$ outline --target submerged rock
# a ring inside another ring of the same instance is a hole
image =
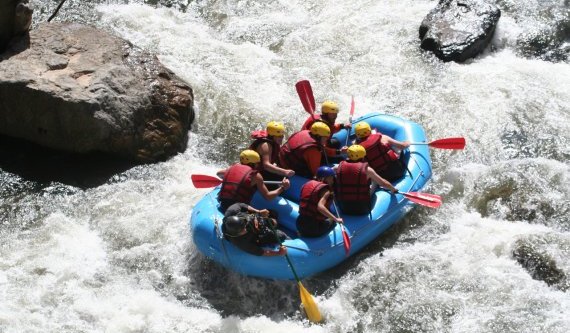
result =
[[[0,134],[27,140],[51,148],[77,153],[98,152],[110,153],[140,162],[152,162],[162,160],[186,149],[188,131],[194,116],[192,89],[158,61],[155,57],[124,40],[97,29],[79,24],[43,23],[29,33],[29,37],[13,42],[0,59]]]
[[[515,243],[515,247],[513,251],[513,256],[531,275],[533,279],[543,281],[549,286],[553,286],[561,290],[566,291],[569,287],[567,278],[564,272],[558,268],[555,261],[546,253],[536,248],[530,241],[524,239],[520,239]]]
[[[474,57],[484,50],[491,40],[501,13],[497,7],[482,0],[441,0],[438,4],[426,17],[421,24],[419,31],[421,42],[421,47],[426,50],[431,51],[442,60],[461,62]]]

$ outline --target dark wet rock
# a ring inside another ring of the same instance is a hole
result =
[[[519,38],[519,45],[521,48],[521,53],[526,56],[539,58],[550,61],[570,61],[570,10],[568,8],[564,19],[559,21],[555,21],[548,25],[523,33]]]
[[[477,55],[483,51],[491,40],[501,13],[497,7],[482,0],[441,0],[438,4],[426,17],[421,24],[419,31],[421,42],[421,47],[426,50],[431,51],[438,57],[444,61],[451,61],[462,62]]]
[[[22,38],[18,42],[12,41],[7,51],[0,56],[0,134],[27,140],[50,148],[77,153],[100,152],[109,153],[140,162],[153,162],[165,159],[186,149],[188,131],[194,116],[192,89],[163,65],[153,56],[124,40],[94,28],[76,24],[45,23],[30,32],[29,39]]]
[[[537,248],[533,243],[525,239],[519,239],[515,244],[513,252],[513,256],[531,275],[533,279],[543,281],[548,285],[564,291],[568,290],[569,286],[567,278],[564,272],[557,267],[556,263],[551,256]]]
[[[32,15],[33,11],[30,6],[28,0],[0,0],[0,52],[4,50],[13,36],[16,36],[24,34],[28,32],[32,19]]]

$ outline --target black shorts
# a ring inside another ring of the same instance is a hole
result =
[[[343,214],[352,215],[365,215],[369,214],[371,209],[370,205],[370,201],[339,201],[339,206],[340,209]]]
[[[335,227],[336,223],[328,220],[322,221],[317,221],[311,218],[301,215],[300,214],[296,221],[296,225],[299,232],[303,237],[318,237],[327,233]]]

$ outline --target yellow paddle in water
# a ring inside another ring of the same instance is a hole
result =
[[[314,323],[319,323],[322,321],[322,317],[317,305],[312,296],[305,288],[299,278],[289,257],[288,254],[285,254],[286,259],[297,282],[299,288],[301,301],[303,305],[306,314],[309,320]],[[275,237],[281,245],[283,245],[281,240],[276,231],[273,223],[268,223],[273,232]]]
[[[296,272],[292,264],[288,255],[286,254],[285,256],[298,284],[300,295],[301,301],[304,307],[304,311],[305,311],[310,322],[319,323],[322,321],[322,317],[317,305],[314,300],[312,296],[305,288],[298,277]]]

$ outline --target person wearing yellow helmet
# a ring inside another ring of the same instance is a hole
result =
[[[288,179],[284,178],[277,189],[269,191],[264,183],[263,177],[257,170],[259,164],[261,160],[259,155],[256,151],[248,149],[240,152],[240,162],[233,165],[226,169],[221,170],[217,172],[218,177],[223,178],[221,188],[218,194],[218,199],[223,213],[227,208],[236,203],[242,203],[249,204],[257,189],[266,200],[272,200],[289,188],[290,184]]]
[[[279,163],[280,167],[294,170],[296,174],[308,178],[313,178],[316,174],[317,169],[321,166],[324,147],[330,135],[330,128],[323,122],[316,122],[311,126],[310,130],[302,130],[293,134],[285,144],[281,148],[279,155]]]
[[[307,130],[316,122],[323,122],[328,125],[331,130],[331,135],[343,129],[351,129],[351,123],[341,124],[335,124],[339,111],[339,107],[337,103],[333,101],[328,100],[321,103],[321,115],[316,114],[309,116],[304,123],[301,130]],[[341,143],[337,140],[331,137],[330,136],[325,149],[327,156],[332,157],[337,157],[346,151],[346,147],[341,147]]]
[[[352,145],[347,149],[348,159],[339,163],[335,168],[336,174],[336,196],[340,209],[344,214],[353,215],[364,215],[369,213],[371,208],[371,181],[385,188],[389,189],[392,193],[396,193],[397,189],[389,182],[378,175],[364,160],[366,156],[366,151],[364,147],[360,145]]]
[[[278,156],[285,133],[285,128],[282,123],[271,121],[266,125],[266,130],[254,131],[251,135],[254,141],[250,146],[249,149],[254,150],[260,155],[261,161],[260,165],[262,174],[266,180],[275,180],[280,179],[283,177],[291,177],[296,173],[292,170],[282,168],[276,165],[278,161]]]
[[[385,179],[390,181],[394,181],[402,177],[405,173],[407,169],[399,154],[393,148],[403,150],[409,147],[410,143],[406,141],[401,142],[379,132],[373,133],[370,125],[366,122],[360,122],[355,125],[356,142],[364,147],[366,151],[366,160],[373,169],[381,176]]]

